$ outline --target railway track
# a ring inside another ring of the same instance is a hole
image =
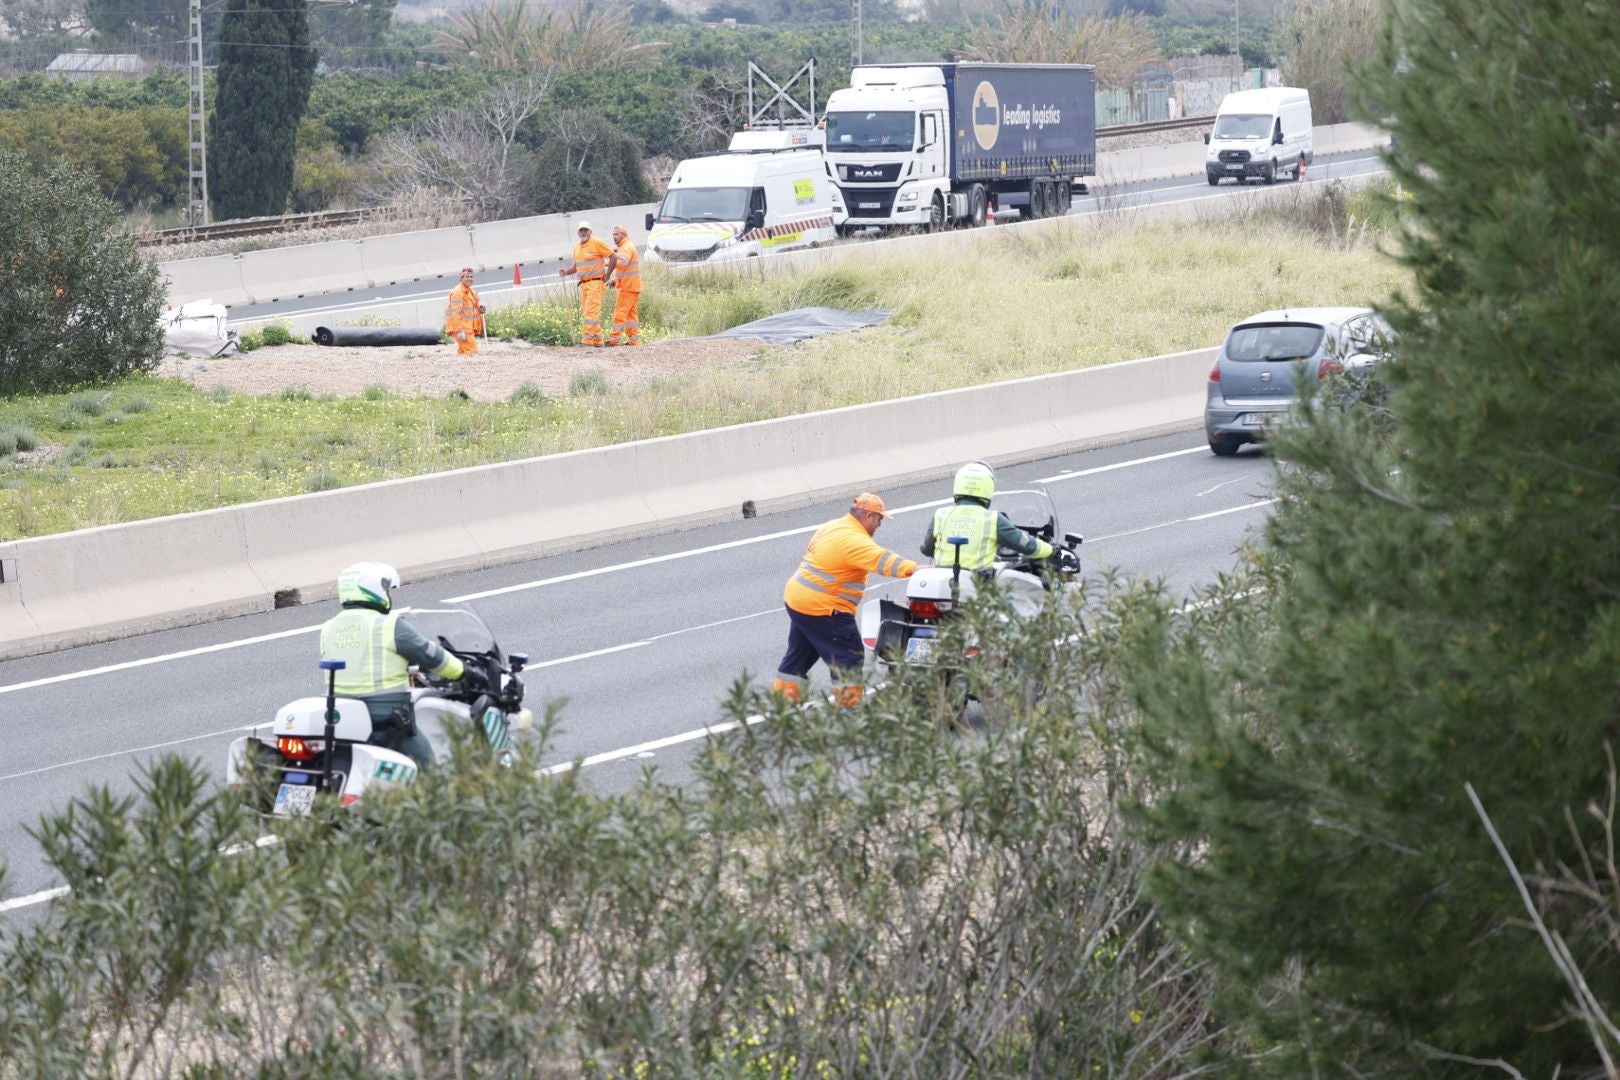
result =
[[[228,221],[199,226],[160,230],[142,237],[139,242],[141,247],[159,247],[167,244],[235,238],[322,229],[358,223],[377,211],[362,209],[358,210],[341,210]],[[1099,128],[1097,132],[1099,138],[1132,135],[1205,126],[1213,121],[1213,115]]]

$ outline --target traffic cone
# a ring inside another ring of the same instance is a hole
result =
[[[996,209],[993,195],[987,199],[986,216],[986,223],[991,225],[998,224],[996,217]]]
[[[514,264],[513,277],[513,282],[514,286],[520,286],[523,284],[522,280],[520,264]]]

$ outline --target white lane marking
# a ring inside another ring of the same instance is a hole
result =
[[[177,739],[156,744],[101,754],[13,773],[0,776],[0,782],[22,778],[72,766],[90,763],[111,758],[142,753],[179,745],[190,742],[243,732],[252,732],[265,724],[252,724],[240,727]]]
[[[66,885],[9,900],[0,901],[0,914],[46,902],[69,894],[71,890]]]
[[[321,625],[312,625],[279,632],[205,646],[173,653],[160,655],[7,685],[0,685],[0,694],[66,682],[93,676],[118,672],[164,662],[233,649],[318,631]]]
[[[1031,482],[1047,484],[1095,475],[1133,466],[1166,460],[1198,453],[1207,453],[1207,447],[1200,446],[1182,450],[1168,452],[1143,458],[1080,470],[1067,470],[1049,477],[1039,478]]]
[[[1217,484],[1210,488],[1196,493],[1195,497],[1200,498],[1210,494],[1224,487],[1244,482],[1245,478],[1237,478]]]
[[[752,726],[763,721],[763,716],[756,714],[748,717],[743,721],[728,721],[708,727],[638,744],[617,750],[597,754],[540,769],[538,775],[555,775],[594,765],[652,753],[661,749],[736,730],[745,726]]]
[[[1241,505],[1186,518],[1187,522],[1193,522],[1207,520],[1212,518],[1266,507],[1278,502],[1278,497],[1256,501]]]
[[[640,640],[569,656],[530,664],[524,670],[531,670],[551,667],[641,647],[652,643],[647,640]]]
[[[460,603],[614,573],[811,533],[821,525],[816,524],[712,545],[625,562],[445,599],[442,603]],[[0,694],[67,682],[261,643],[318,631],[321,625],[317,624],[248,638],[7,685],[0,685]],[[1197,447],[1064,474],[1035,482],[1047,483],[1156,462],[1191,453],[1206,452],[1206,448]],[[938,499],[897,508],[890,513],[900,514],[947,505],[950,499]]]

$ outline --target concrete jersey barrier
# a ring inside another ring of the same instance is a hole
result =
[[[0,543],[0,660],[328,598],[340,567],[365,557],[389,561],[411,577],[470,570],[598,544],[654,526],[668,527],[736,516],[746,499],[762,510],[804,504],[829,493],[945,475],[964,459],[1024,460],[1158,430],[1191,426],[1202,414],[1205,375],[1215,349],[1200,350],[649,440],[36,538]]]

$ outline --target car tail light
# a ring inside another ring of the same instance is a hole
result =
[[[909,603],[909,610],[912,618],[938,619],[944,610],[948,610],[950,604],[932,600],[912,599]]]
[[[1336,359],[1326,358],[1320,362],[1317,375],[1319,382],[1331,376],[1343,374],[1344,370],[1343,364]]]
[[[312,760],[324,745],[324,740],[308,740],[296,737],[277,737],[277,748],[284,759],[296,762],[306,762]]]
[[[1219,359],[1217,358],[1212,364],[1208,377],[1208,381],[1213,382],[1221,382]]]

